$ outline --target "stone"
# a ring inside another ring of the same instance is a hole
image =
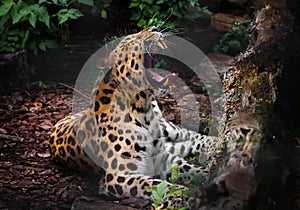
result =
[[[225,13],[218,13],[211,16],[211,20],[210,27],[211,27],[219,31],[227,32],[228,31],[234,26],[234,21],[238,19],[241,23],[245,21],[246,19],[246,18],[239,16],[234,15]]]

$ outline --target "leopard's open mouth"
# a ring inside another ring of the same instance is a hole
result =
[[[174,73],[169,73],[163,76],[156,72],[155,69],[154,69],[149,68],[153,63],[151,58],[154,58],[150,55],[146,55],[148,56],[145,56],[145,59],[147,71],[146,70],[147,78],[148,80],[153,87],[158,88],[168,89],[169,80],[175,76],[177,75]],[[152,46],[152,52],[154,52],[154,55],[157,50],[157,48],[166,49],[167,47],[166,43],[164,42],[163,37],[160,37],[155,43],[153,48]],[[147,67],[148,65],[148,69]]]
[[[177,75],[174,73],[169,73],[163,76],[154,71],[154,69],[148,68],[146,72],[147,72],[147,78],[151,85],[155,88],[169,89],[168,88],[169,80],[175,76]]]

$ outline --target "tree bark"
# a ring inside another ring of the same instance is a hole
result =
[[[224,142],[224,147],[220,149],[221,153],[208,185],[204,187],[204,194],[197,195],[192,209],[296,209],[300,208],[299,199],[295,198],[299,193],[299,178],[299,173],[295,168],[300,168],[297,159],[300,153],[295,148],[295,142],[289,136],[289,129],[285,124],[287,120],[283,113],[290,109],[284,110],[285,106],[289,107],[289,101],[284,101],[282,95],[292,94],[281,90],[286,87],[286,80],[291,73],[298,69],[291,69],[297,65],[291,65],[289,57],[289,40],[298,43],[299,38],[293,34],[299,34],[297,24],[296,8],[299,8],[299,0],[284,1],[286,0],[260,0],[253,1],[254,17],[251,32],[252,40],[246,51],[236,58],[235,66],[226,73],[224,81],[224,112],[219,129],[220,137]],[[296,60],[300,59],[299,53],[295,53],[299,56]]]
[[[20,89],[28,89],[29,87],[29,75],[27,59],[27,53],[25,50],[21,50],[13,53],[1,53],[0,56],[0,75],[1,73],[0,82],[0,88],[3,92],[4,88],[6,90],[19,88]]]

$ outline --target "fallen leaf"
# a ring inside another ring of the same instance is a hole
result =
[[[52,155],[47,151],[44,153],[37,153],[37,156],[44,158],[50,157]]]
[[[167,116],[165,116],[166,119],[170,121],[174,120],[175,119],[175,115],[172,113],[168,113]]]
[[[48,129],[49,131],[52,127],[52,126],[44,124],[40,125],[37,126],[47,131]]]
[[[7,130],[6,130],[2,128],[0,128],[0,133],[7,134]]]

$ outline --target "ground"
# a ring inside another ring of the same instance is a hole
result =
[[[40,54],[36,57],[29,57],[29,62],[38,75],[36,79],[44,81],[49,86],[45,89],[35,88],[26,91],[22,90],[15,90],[3,91],[0,96],[0,209],[70,209],[74,200],[80,196],[86,196],[81,199],[89,202],[92,196],[97,196],[98,186],[98,178],[79,173],[54,163],[50,155],[47,142],[53,126],[59,120],[71,113],[73,89],[65,87],[73,85],[80,70],[85,61],[95,50],[95,40],[78,39],[66,47]],[[196,128],[190,125],[192,129],[199,129],[202,133],[207,125],[206,119],[210,113],[210,103],[202,88],[202,84],[191,73],[187,73],[181,65],[172,64],[171,68],[178,72],[194,92],[199,105],[201,116],[200,128]],[[220,37],[220,33],[216,32],[211,33],[206,21],[205,26],[191,24],[192,29],[198,29],[192,38],[205,53],[210,52],[216,40]],[[158,100],[163,108],[166,118],[178,124],[180,123],[180,112],[174,97],[167,96]],[[108,198],[103,198],[106,202],[102,209],[131,209],[123,204],[146,208],[150,206],[149,202],[133,199],[128,199],[118,204],[114,201],[107,201]],[[183,102],[188,104],[188,96],[184,87],[175,87],[174,91],[179,98],[187,97]],[[203,26],[205,30],[198,30]]]

